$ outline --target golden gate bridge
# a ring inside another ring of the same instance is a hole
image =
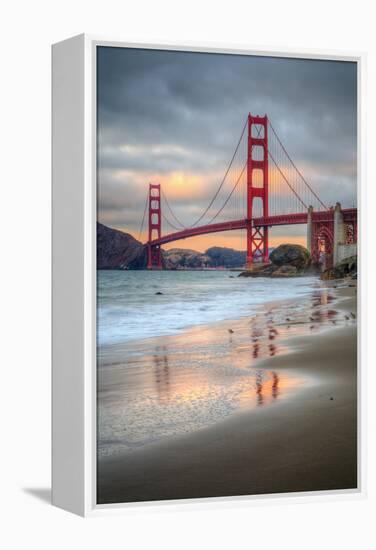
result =
[[[246,240],[247,246],[246,265],[249,269],[257,261],[268,262],[268,249],[269,227],[307,224],[307,244],[313,263],[319,263],[321,258],[325,258],[325,268],[337,263],[342,258],[339,253],[341,245],[354,245],[357,241],[357,208],[342,209],[338,201],[334,207],[328,207],[318,195],[295,164],[267,116],[253,116],[249,113],[227,168],[209,204],[191,224],[184,224],[178,218],[160,184],[150,183],[140,230],[141,235],[148,210],[147,269],[163,268],[161,246],[170,242],[210,233],[239,230],[246,230]],[[173,231],[162,235],[162,219]]]

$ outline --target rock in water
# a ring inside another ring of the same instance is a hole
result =
[[[308,250],[304,247],[300,245],[292,244],[282,244],[273,250],[270,255],[270,259],[273,264],[277,266],[283,266],[285,267],[290,266],[295,267],[297,271],[302,271],[309,267],[310,263],[310,256]],[[290,274],[291,275],[295,274],[292,271]],[[285,277],[287,273],[286,271]]]

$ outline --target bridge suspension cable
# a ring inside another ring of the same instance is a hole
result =
[[[240,182],[245,170],[247,166],[247,159],[245,163],[241,169],[239,174],[232,188],[227,197],[222,205],[206,224],[212,223],[219,215],[223,211],[225,207],[228,203],[234,192],[237,188]],[[247,119],[236,148],[230,164],[222,181],[222,186],[228,174],[235,157],[238,150],[246,128],[248,123],[248,119]],[[211,201],[210,206],[206,210],[201,217],[201,220],[207,212],[214,201],[219,192],[219,189],[218,191]],[[257,133],[256,137],[259,137],[261,132],[261,125],[257,129]],[[253,150],[254,145],[251,149]]]
[[[299,170],[289,154],[286,149],[274,128],[268,117],[268,124],[279,144],[293,167],[304,183],[309,190],[317,200],[324,209],[327,210],[328,208],[323,202],[307,181],[302,174],[300,170]]]
[[[272,161],[281,175],[284,180],[297,198],[303,206],[307,209],[308,207],[298,194],[293,188],[284,174],[275,160],[269,149],[268,148],[268,153]]]
[[[219,186],[207,207],[197,220],[192,225],[184,225],[174,213],[164,192],[162,192],[162,196],[171,215],[180,227],[178,227],[167,218],[167,216],[163,215],[164,219],[168,225],[177,230],[191,228],[195,227],[206,215],[214,203],[225,182],[232,167],[244,135],[248,122],[248,118],[244,125],[235,149],[231,159]],[[211,223],[221,214],[236,190],[239,188],[239,184],[246,168],[248,162],[245,162],[244,166],[242,166],[233,186],[222,205],[207,223]],[[240,204],[244,205],[244,201],[238,198],[236,201],[238,208]],[[256,137],[259,137],[262,129],[260,125],[257,129],[257,133]]]
[[[238,185],[240,181],[247,166],[247,162],[246,161],[234,185],[225,202],[224,202],[222,206],[217,212],[210,220],[207,224],[211,224],[218,216],[223,210],[225,206],[226,206],[234,192]]]
[[[146,198],[144,210],[142,220],[140,226],[138,237],[138,240],[141,240],[142,232],[144,224],[147,209],[148,205],[149,197],[148,191],[146,194]]]
[[[180,227],[178,227],[171,222],[165,215],[162,210],[161,216],[162,214],[162,219],[171,227],[177,231],[181,231],[183,229]]]
[[[170,205],[164,192],[161,189],[161,195],[165,202],[168,209],[176,222],[184,229],[188,228],[177,218],[177,217],[174,213],[170,206]]]
[[[247,118],[236,147],[229,164],[219,186],[209,204],[201,215],[190,227],[194,227],[202,220],[213,204],[222,188],[225,181],[233,163],[244,135],[245,130],[247,126]]]
[[[175,223],[171,222],[166,215],[162,215],[163,218],[168,225],[175,229],[181,230],[181,228],[185,229],[195,227],[205,216],[213,205],[225,183],[241,144],[247,127],[247,118],[243,127],[238,141],[232,156],[222,179],[217,189],[210,202],[201,215],[190,225],[183,224],[179,218],[175,214],[169,202],[165,193],[161,190],[161,195],[173,219],[180,227],[176,227]],[[225,202],[222,206],[212,218],[213,221],[223,210],[236,188],[240,180],[237,180]],[[243,168],[242,174],[244,172]]]

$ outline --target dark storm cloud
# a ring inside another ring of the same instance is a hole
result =
[[[194,209],[198,211],[206,204],[229,160],[248,113],[267,114],[292,157],[328,205],[340,200],[346,207],[354,204],[356,192],[356,64],[341,62],[159,51],[101,47],[98,51],[98,121],[99,213],[104,222],[110,219],[139,218],[143,205],[147,183],[153,176],[181,172],[202,175],[205,179],[200,198],[196,196]],[[188,220],[187,200],[181,202],[179,213]],[[137,211],[138,217],[130,214],[130,210]]]

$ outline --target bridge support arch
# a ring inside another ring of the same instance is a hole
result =
[[[335,206],[326,211],[318,212],[313,211],[313,207],[309,207],[307,215],[307,246],[314,264],[321,264],[323,269],[329,268],[338,264],[345,258],[351,256],[356,255],[356,245],[357,237],[356,233],[357,223],[357,215],[355,209],[342,210],[341,204],[337,202]]]
[[[327,223],[315,224],[313,235],[314,241],[314,247],[312,256],[312,260],[316,263],[320,263],[323,269],[331,268],[334,264],[333,259],[334,242],[333,227],[333,223]]]

